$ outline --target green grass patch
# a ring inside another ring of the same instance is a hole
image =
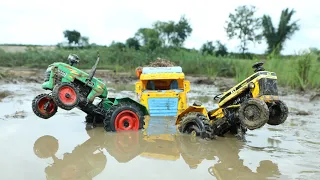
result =
[[[262,61],[266,62],[264,66],[266,70],[275,72],[277,73],[279,85],[298,89],[316,88],[320,88],[320,78],[319,74],[320,68],[319,55],[305,52],[294,56],[277,56],[273,55],[265,56],[255,56],[252,60],[246,59],[240,59],[236,56],[230,55],[227,57],[217,57],[209,55],[201,55],[197,50],[177,49],[158,49],[154,52],[140,51],[128,48],[124,49],[118,49],[114,47],[98,47],[87,49],[64,49],[58,48],[54,50],[48,50],[29,47],[23,52],[6,52],[0,48],[0,66],[11,67],[22,67],[45,68],[50,64],[54,62],[67,62],[67,58],[69,54],[78,54],[81,60],[77,68],[86,69],[90,69],[94,64],[96,60],[98,50],[100,54],[100,61],[97,69],[115,70],[117,72],[126,72],[135,76],[135,68],[139,66],[144,66],[154,60],[158,57],[171,60],[177,65],[181,66],[187,75],[205,75],[213,78],[217,76],[222,77],[229,77],[234,78],[238,83],[253,73],[252,65],[256,62]]]

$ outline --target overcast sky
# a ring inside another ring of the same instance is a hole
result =
[[[312,0],[271,0],[267,1],[255,0],[224,0],[220,1],[208,0],[163,0],[159,1],[145,0],[92,0],[88,1],[70,0],[57,0],[53,1],[33,0],[1,0],[0,5],[0,43],[14,43],[31,44],[54,45],[65,40],[63,36],[63,31],[67,29],[80,31],[81,35],[89,37],[90,43],[95,43],[103,45],[109,45],[113,40],[123,42],[128,38],[133,36],[136,31],[141,27],[151,27],[152,23],[158,20],[165,21],[173,20],[177,22],[183,14],[188,18],[193,29],[192,33],[185,43],[185,47],[199,49],[204,42],[209,41],[214,41],[219,40],[226,44],[228,49],[232,51],[237,51],[238,40],[228,40],[224,28],[229,13],[234,11],[235,8],[241,5],[254,5],[258,8],[257,15],[269,14],[273,21],[274,25],[277,25],[281,11],[285,8],[293,8],[298,12],[294,15],[294,19],[300,19],[301,30],[294,35],[285,45],[284,54],[291,54],[310,47],[320,47],[320,1]],[[263,43],[255,46],[251,45],[249,51],[257,53],[264,53],[267,44]]]

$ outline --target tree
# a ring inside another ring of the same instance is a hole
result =
[[[280,53],[283,48],[284,44],[287,39],[290,39],[293,34],[300,29],[298,23],[297,25],[297,21],[290,23],[291,19],[295,12],[294,10],[289,11],[288,7],[287,9],[282,10],[279,23],[278,26],[278,30],[274,27],[270,16],[266,15],[264,15],[262,19],[263,33],[264,38],[265,38],[268,45],[267,53],[270,53],[274,51],[275,54],[279,55]]]
[[[213,42],[211,41],[207,41],[207,42],[203,44],[200,50],[200,51],[202,55],[206,54],[213,55],[214,53],[215,47],[213,46]]]
[[[176,35],[172,40],[173,44],[178,47],[182,47],[187,37],[190,36],[193,30],[191,27],[190,23],[188,21],[185,17],[186,16],[182,16],[179,21],[175,26],[175,29]]]
[[[135,50],[139,50],[141,45],[140,45],[139,41],[135,38],[134,37],[132,38],[128,38],[126,41],[126,46],[130,48],[134,48]]]
[[[220,56],[226,56],[228,54],[227,49],[227,47],[218,40],[216,42],[217,46],[216,44],[217,50],[215,53],[215,54],[217,57]]]
[[[159,47],[161,47],[161,40],[159,39],[159,35],[160,35],[157,31],[151,28],[140,28],[135,34],[135,38],[144,46],[148,49],[152,51]]]
[[[69,30],[65,30],[63,33],[65,38],[69,39],[68,40],[69,44],[76,43],[74,44],[78,44],[81,36],[81,33],[75,30],[71,31]]]
[[[192,29],[190,24],[186,18],[184,17],[186,16],[181,16],[179,22],[176,23],[173,21],[164,22],[158,21],[153,24],[153,28],[159,33],[159,38],[161,41],[163,46],[169,46],[182,47],[183,44],[187,38],[187,37],[191,35]]]
[[[112,41],[109,47],[112,48],[119,49],[120,51],[124,51],[126,47],[124,43],[120,42],[118,42]]]
[[[79,44],[78,42],[79,45],[84,47],[89,46],[89,38],[87,37],[80,37]]]
[[[175,32],[175,25],[174,21],[164,22],[159,21],[155,22],[153,26],[156,31],[158,32],[160,37],[159,38],[161,39],[163,47],[164,46],[168,46],[173,45],[172,40],[174,36]]]
[[[230,39],[234,39],[232,38],[236,37],[241,40],[240,41],[239,50],[244,54],[248,49],[247,47],[249,42],[254,42],[252,43],[258,42],[259,44],[261,39],[262,35],[256,32],[261,28],[261,18],[255,18],[254,15],[256,11],[256,10],[255,6],[240,6],[236,9],[235,10],[235,14],[229,14],[229,21],[226,21],[227,25],[225,29],[229,38]]]

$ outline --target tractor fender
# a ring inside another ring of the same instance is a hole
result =
[[[207,111],[205,107],[203,106],[189,106],[188,108],[183,111],[177,116],[176,120],[175,125],[178,125],[180,122],[182,117],[186,114],[190,112],[199,112],[201,113],[209,119]]]
[[[145,106],[138,102],[128,97],[124,97],[126,98],[116,98],[114,104],[115,105],[122,102],[129,102],[135,104],[141,109],[145,116],[146,115],[150,115],[148,110]]]

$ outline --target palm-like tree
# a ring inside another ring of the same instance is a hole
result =
[[[274,51],[274,53],[279,54],[280,54],[281,50],[283,50],[284,42],[288,39],[290,39],[293,34],[300,29],[298,23],[297,25],[297,21],[290,23],[291,19],[293,15],[296,11],[292,10],[290,12],[288,8],[283,10],[280,17],[280,21],[277,29],[273,26],[272,21],[270,16],[266,15],[263,16],[262,21],[263,31],[263,35],[265,38],[267,42],[268,46],[267,53],[270,53]]]

